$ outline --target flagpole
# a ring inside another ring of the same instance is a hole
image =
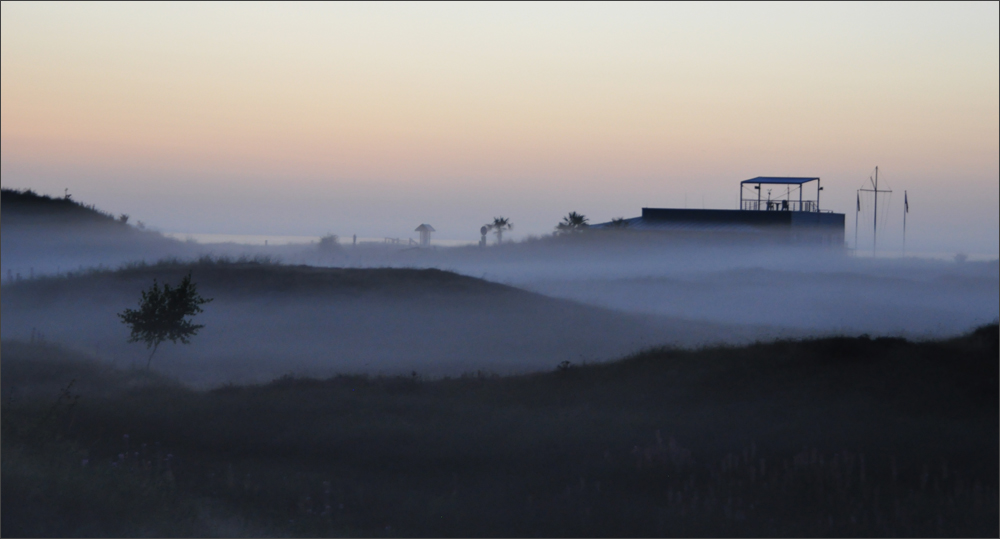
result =
[[[906,249],[905,251],[906,245],[906,219],[908,211],[908,200],[907,191],[904,190],[904,207],[903,238],[903,256],[905,259]]]
[[[858,217],[860,210],[860,189],[856,194],[857,198],[856,211],[855,236],[855,245],[854,249],[855,253],[855,256],[857,256],[858,246]]]

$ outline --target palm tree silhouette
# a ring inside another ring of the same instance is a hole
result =
[[[486,225],[489,229],[493,230],[497,237],[497,244],[502,244],[502,239],[503,231],[512,229],[513,225],[508,217],[495,217],[491,224]]]
[[[588,224],[588,220],[585,216],[574,211],[565,216],[562,221],[556,226],[556,230],[563,233],[571,233],[580,231],[589,226]]]

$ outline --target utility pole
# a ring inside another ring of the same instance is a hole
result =
[[[869,175],[868,181],[872,184],[872,189],[858,189],[858,192],[864,191],[868,193],[875,193],[875,208],[872,212],[872,257],[874,258],[877,252],[878,240],[878,193],[892,193],[892,189],[878,189],[878,167],[875,167],[875,177],[874,181]],[[857,230],[857,226],[855,224],[855,231]],[[859,207],[860,205],[860,198],[859,200]]]

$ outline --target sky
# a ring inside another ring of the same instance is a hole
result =
[[[63,194],[114,213],[126,213],[158,230],[183,233],[416,237],[415,226],[430,222],[441,239],[476,240],[480,225],[502,215],[514,222],[513,238],[545,234],[570,210],[585,214],[594,222],[639,215],[642,207],[737,208],[740,181],[761,175],[822,177],[822,208],[847,214],[849,241],[853,242],[856,192],[879,166],[880,187],[892,188],[881,245],[891,248],[902,240],[902,190],[908,196],[907,250],[996,255],[1000,238],[1000,19],[998,3],[527,4],[43,3],[3,2],[0,20],[0,169],[3,187]]]

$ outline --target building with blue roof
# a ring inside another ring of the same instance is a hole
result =
[[[592,225],[593,229],[615,229],[642,232],[657,232],[704,239],[721,238],[756,239],[838,246],[843,246],[845,237],[845,215],[820,209],[820,178],[789,177],[757,177],[740,182],[740,208],[734,210],[712,209],[642,208],[642,216]],[[810,188],[814,181],[816,190]]]

